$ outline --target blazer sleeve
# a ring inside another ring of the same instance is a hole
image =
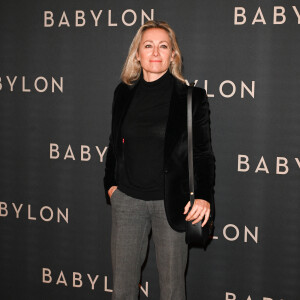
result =
[[[211,208],[214,207],[214,195],[215,173],[215,156],[212,147],[210,121],[210,109],[207,95],[205,90],[201,88],[193,88],[193,146],[195,187],[194,194],[196,199],[203,199],[207,201],[211,204]]]
[[[111,131],[109,137],[109,143],[107,151],[106,159],[105,164],[105,172],[103,180],[104,185],[105,197],[108,203],[110,203],[110,198],[108,194],[108,189],[109,191],[110,187],[117,184],[115,176],[116,161],[116,157],[115,152],[113,141],[113,125],[114,117],[115,105],[118,92],[120,85],[118,85],[115,90],[113,99],[112,108],[111,129]]]

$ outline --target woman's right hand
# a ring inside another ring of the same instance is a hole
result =
[[[110,198],[111,198],[111,197],[113,193],[117,188],[117,186],[111,186],[108,191],[108,194]]]

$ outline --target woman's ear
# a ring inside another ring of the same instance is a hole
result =
[[[171,59],[172,62],[175,56],[175,52],[176,51],[172,50]]]
[[[135,56],[138,61],[140,61],[139,55],[138,51],[137,51]]]

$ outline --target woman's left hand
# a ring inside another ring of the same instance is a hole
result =
[[[186,222],[187,221],[195,220],[191,223],[194,224],[195,224],[202,220],[205,215],[205,218],[202,224],[202,227],[206,224],[209,218],[210,210],[210,204],[208,201],[201,199],[195,199],[194,202],[194,204],[191,210],[187,216],[186,218]],[[185,207],[184,212],[185,215],[189,210],[190,206],[190,202],[189,200]]]

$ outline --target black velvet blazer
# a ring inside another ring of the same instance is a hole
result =
[[[186,227],[185,215],[183,214],[185,206],[189,200],[189,186],[188,163],[187,138],[187,85],[182,82],[173,76],[173,88],[165,134],[164,155],[164,165],[163,165],[165,184],[164,199],[166,214],[169,224],[174,230],[184,232]],[[194,168],[194,191],[195,199],[203,199],[211,203],[211,212],[213,219],[215,214],[214,195],[215,171],[215,158],[211,144],[210,121],[210,113],[208,100],[205,89],[195,87],[193,90],[193,144]],[[108,189],[114,185],[118,186],[118,171],[121,164],[123,164],[122,154],[123,148],[122,146],[121,127],[125,115],[136,89],[137,81],[132,87],[122,82],[115,88],[112,109],[112,115],[111,130],[105,166],[105,174],[103,179],[106,199],[109,203]]]

